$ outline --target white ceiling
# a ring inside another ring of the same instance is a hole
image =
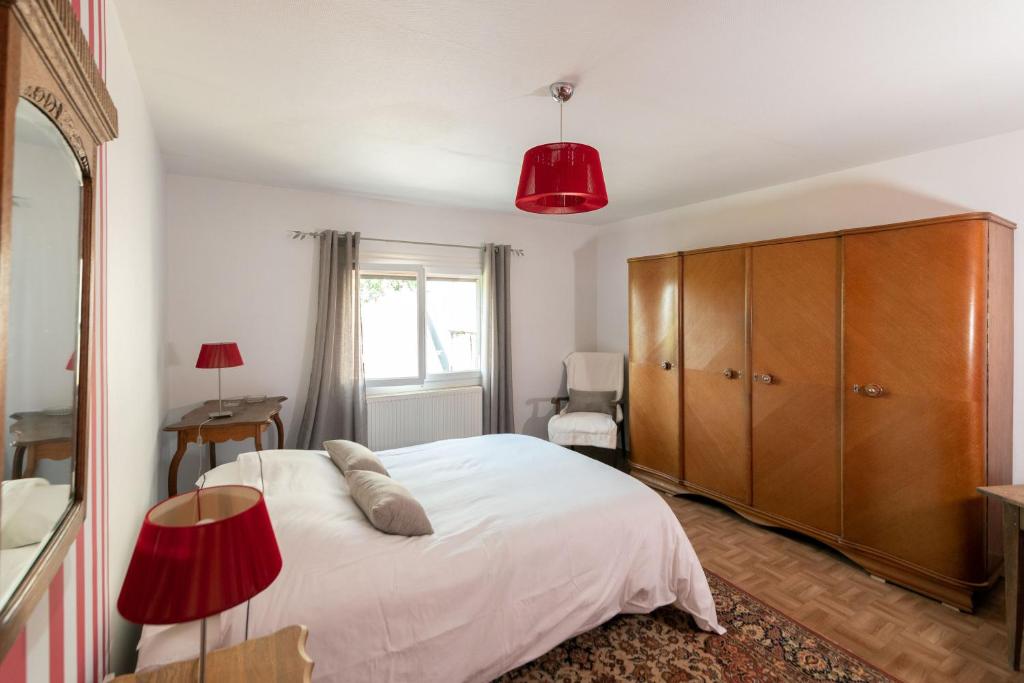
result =
[[[453,205],[512,211],[522,153],[528,147],[558,138],[558,107],[546,94],[547,84],[559,78],[578,82],[577,94],[565,109],[566,139],[592,144],[601,151],[610,201],[606,208],[575,219],[601,223],[1017,129],[1024,128],[1024,4],[1021,0],[529,0],[502,2],[477,0],[118,0],[117,4],[169,171]]]

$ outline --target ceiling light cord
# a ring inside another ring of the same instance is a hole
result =
[[[559,113],[560,111],[559,120],[559,139],[560,143],[564,142],[563,129],[563,117],[564,101],[560,100],[559,103]]]

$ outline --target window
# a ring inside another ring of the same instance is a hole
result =
[[[368,387],[448,386],[480,384],[481,308],[480,274],[467,269],[434,267],[421,265],[399,266],[360,265],[360,286],[364,369]]]

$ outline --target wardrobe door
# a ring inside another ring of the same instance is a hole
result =
[[[753,507],[831,534],[840,533],[839,370],[839,238],[830,238],[753,247],[751,254],[751,388]]]
[[[986,222],[965,221],[844,236],[844,523],[844,539],[877,549],[945,576],[971,581],[984,580],[983,503],[974,488],[985,481]]]
[[[629,261],[629,417],[630,457],[632,464],[642,470],[662,475],[675,482],[681,480],[680,440],[679,343],[679,292],[681,256],[670,256]]]
[[[747,314],[746,310],[748,249],[741,248],[685,255],[683,273],[683,370],[685,480],[692,484],[746,504],[750,504],[749,389],[749,372],[747,366]]]

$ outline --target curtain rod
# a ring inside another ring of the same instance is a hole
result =
[[[483,246],[466,245],[462,244],[446,243],[393,239],[361,237],[361,241],[366,241],[407,244],[459,248],[481,250]],[[305,240],[308,237],[319,237],[322,231],[310,231],[290,230],[291,239]],[[511,251],[518,256],[524,256],[526,252],[522,249],[511,248]]]

